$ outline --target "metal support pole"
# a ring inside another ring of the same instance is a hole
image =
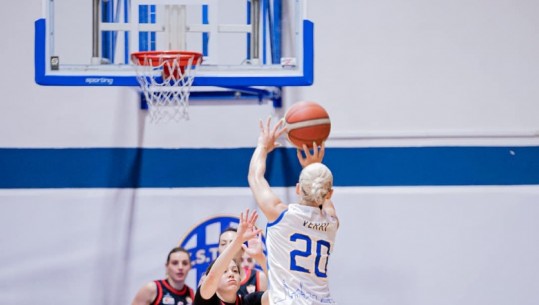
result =
[[[258,64],[260,61],[260,52],[259,48],[260,40],[260,0],[251,0],[251,22],[252,28],[251,35],[250,48],[251,52],[250,57],[252,64]]]
[[[92,11],[92,64],[98,64],[100,63],[99,56],[100,58],[99,51],[99,37],[100,33],[99,28],[99,10],[100,0],[93,0]]]

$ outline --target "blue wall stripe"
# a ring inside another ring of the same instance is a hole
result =
[[[0,152],[0,188],[118,188],[151,187],[163,188],[174,187],[246,187],[248,165],[253,148],[219,149],[158,149],[146,148],[32,149],[2,148]],[[333,170],[336,186],[425,186],[464,185],[524,185],[539,184],[539,147],[463,147],[327,148],[325,163]],[[269,155],[267,177],[272,186],[294,186],[300,170],[294,148],[281,148]]]

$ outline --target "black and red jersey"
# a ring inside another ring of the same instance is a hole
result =
[[[157,287],[157,294],[156,298],[152,303],[152,305],[192,305],[194,301],[194,292],[188,285],[184,285],[183,289],[179,290],[175,289],[169,284],[167,280],[156,280],[155,283]]]

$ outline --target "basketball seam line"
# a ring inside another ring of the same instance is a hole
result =
[[[286,127],[288,131],[294,130],[295,129],[313,126],[326,124],[330,124],[330,119],[328,118],[320,118],[322,119],[317,119],[305,121],[294,123],[287,123]]]

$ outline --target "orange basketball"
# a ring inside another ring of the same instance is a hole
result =
[[[295,104],[288,109],[285,115],[285,121],[287,129],[287,135],[289,142],[300,149],[304,143],[308,147],[312,148],[314,141],[318,146],[329,137],[331,126],[330,118],[326,110],[317,103],[309,101],[303,101]]]

